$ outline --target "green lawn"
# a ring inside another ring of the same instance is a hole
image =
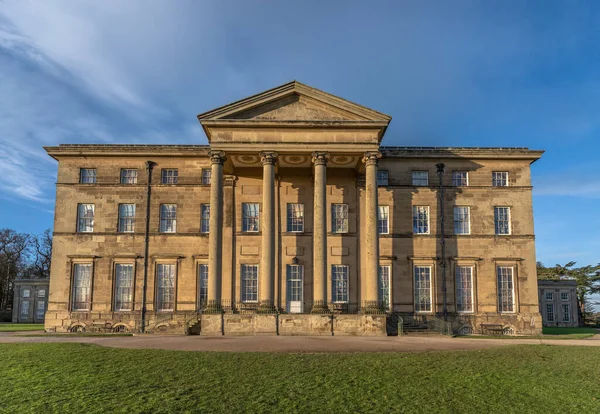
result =
[[[600,333],[600,330],[594,328],[582,327],[575,327],[571,328],[567,327],[564,328],[560,327],[544,327],[542,331],[544,335],[559,335],[582,334],[595,334]]]
[[[289,354],[250,353],[209,353],[176,351],[112,349],[92,345],[64,344],[0,344],[0,412],[111,412],[134,413],[143,412],[262,413],[355,413],[428,412],[519,413],[600,412],[600,348],[544,346],[515,346],[484,350],[417,353]]]
[[[544,327],[542,331],[543,335],[531,336],[517,336],[501,335],[497,336],[489,335],[476,335],[462,336],[459,338],[493,339],[542,339],[546,340],[579,339],[583,339],[590,338],[595,335],[600,333],[599,329],[591,328],[578,328]]]
[[[29,331],[44,330],[44,324],[0,324],[0,332],[16,332]]]

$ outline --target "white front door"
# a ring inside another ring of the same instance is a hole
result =
[[[292,313],[303,313],[303,265],[287,265],[287,312]]]

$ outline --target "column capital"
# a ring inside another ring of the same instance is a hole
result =
[[[312,153],[312,162],[316,165],[327,165],[330,155],[328,152],[316,151]]]
[[[223,165],[226,160],[225,152],[223,151],[209,151],[208,154],[211,160],[211,164],[218,164]]]
[[[372,151],[374,152],[365,152],[364,156],[362,160],[365,165],[373,165],[377,166],[378,162],[378,161],[382,156],[381,152],[377,151]]]
[[[278,156],[277,152],[269,151],[262,151],[261,153],[260,151],[261,160],[263,165],[275,165]]]

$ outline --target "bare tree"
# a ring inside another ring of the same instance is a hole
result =
[[[42,234],[31,236],[31,248],[33,252],[33,258],[31,266],[32,268],[32,276],[38,278],[47,278],[50,276],[50,272],[52,249],[52,233],[50,229],[46,229]]]
[[[13,291],[13,282],[16,277],[24,267],[24,259],[26,255],[26,251],[29,246],[30,240],[30,236],[26,234],[22,234],[10,229],[0,229],[0,309],[6,309],[10,307],[12,303]]]

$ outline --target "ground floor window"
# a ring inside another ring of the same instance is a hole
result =
[[[553,322],[555,321],[555,317],[554,304],[546,304],[546,318],[548,322]]]
[[[415,309],[416,312],[432,312],[432,301],[431,278],[431,266],[414,266],[414,279]]]
[[[241,268],[241,298],[242,302],[258,302],[258,265],[249,265],[243,264]]]
[[[332,303],[348,303],[348,265],[332,265]]]
[[[303,296],[303,271],[304,267],[301,265],[287,265],[286,269],[287,285],[287,311],[295,313],[302,312]]]
[[[456,308],[458,312],[473,312],[473,268],[470,266],[456,266],[455,270],[456,274],[455,282],[456,292]]]
[[[198,283],[199,307],[206,305],[208,300],[208,264],[198,264]]]
[[[44,318],[45,310],[45,301],[41,300],[38,300],[37,304],[36,315],[36,319],[42,319]]]
[[[72,310],[77,311],[86,310],[90,310],[91,288],[92,268],[92,264],[74,264],[73,289],[73,295]]]
[[[513,267],[501,266],[497,266],[497,278],[498,300],[498,308],[499,312],[514,312],[514,292],[513,271]]]
[[[156,298],[157,296],[156,307],[157,311],[174,311],[175,293],[175,264],[157,264],[157,279],[156,283],[157,285]]]
[[[391,293],[390,295],[391,287],[391,266],[387,265],[379,265],[379,304],[386,309],[391,309]]]
[[[570,322],[571,318],[570,313],[570,308],[569,304],[562,304],[562,322]]]
[[[24,318],[28,318],[29,316],[29,301],[22,301],[21,304],[21,317]]]
[[[115,311],[131,311],[133,308],[133,264],[117,264],[115,267],[115,300],[114,307]]]

